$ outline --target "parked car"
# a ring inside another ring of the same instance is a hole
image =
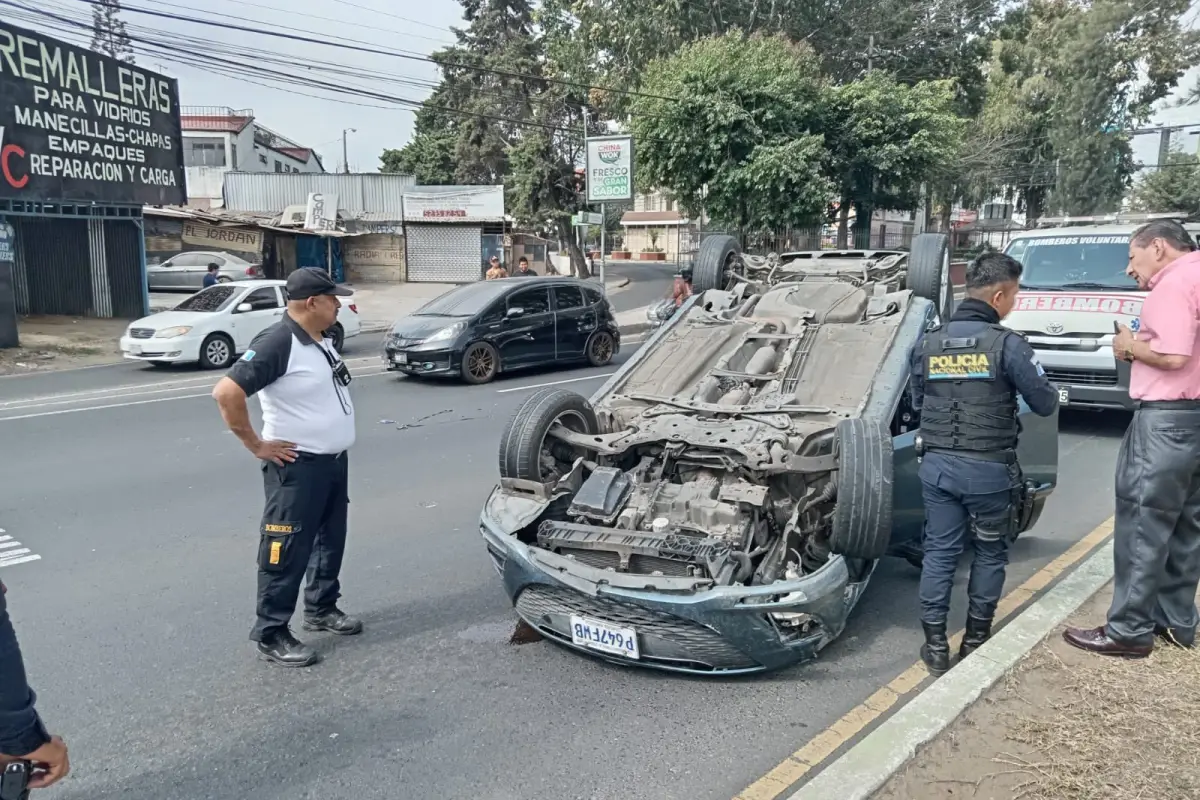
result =
[[[191,290],[201,289],[210,264],[215,264],[219,266],[218,281],[223,283],[261,279],[263,274],[261,264],[251,263],[240,257],[226,252],[204,251],[189,251],[180,253],[159,264],[147,266],[148,286],[150,291]]]
[[[544,388],[522,403],[501,436],[498,484],[486,501],[479,522],[486,549],[519,616],[551,642],[621,664],[706,675],[763,672],[812,658],[842,633],[882,557],[919,552],[924,513],[916,456],[919,416],[911,405],[909,352],[927,326],[947,314],[948,240],[942,233],[916,238],[912,253],[787,259],[744,257],[731,237],[715,236],[702,242],[694,270],[695,293],[590,399],[561,388]],[[1019,499],[1020,531],[1033,526],[1058,479],[1057,416],[1040,418],[1022,404],[1019,455],[1026,480]]]
[[[620,333],[613,308],[598,287],[572,277],[528,279],[515,277],[462,285],[438,297],[411,314],[395,322],[384,339],[383,358],[387,369],[413,376],[451,375],[473,384],[487,383],[503,372],[532,367],[585,362],[603,367],[620,351]]]
[[[124,358],[159,365],[197,362],[204,368],[215,369],[228,367],[245,350],[256,335],[283,316],[287,299],[284,280],[256,280],[211,286],[191,296],[170,311],[156,313],[133,322],[119,341]],[[345,298],[339,311],[337,324],[325,333],[340,353],[345,339],[360,335],[361,323],[353,298]]]

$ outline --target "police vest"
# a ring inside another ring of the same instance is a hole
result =
[[[999,325],[989,325],[975,336],[951,337],[943,325],[926,332],[922,345],[922,366],[925,382],[924,397],[920,420],[921,434],[925,448],[978,452],[992,452],[1015,449],[1019,431],[1017,394],[1001,367],[1005,338],[1014,332]]]

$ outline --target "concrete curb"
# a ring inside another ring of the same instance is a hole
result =
[[[1025,656],[1113,577],[1113,546],[1110,540],[1033,605],[1014,619],[969,658],[949,671],[814,778],[790,795],[786,800],[867,800],[914,757],[919,748],[934,739]]]

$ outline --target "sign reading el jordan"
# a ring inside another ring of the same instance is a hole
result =
[[[995,367],[986,353],[959,353],[946,355],[928,355],[926,372],[928,380],[970,380],[993,379],[995,375]]]

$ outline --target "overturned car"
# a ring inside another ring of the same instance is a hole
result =
[[[911,252],[791,253],[763,258],[743,255],[731,237],[713,236],[703,241],[694,270],[695,293],[591,399],[554,387],[531,394],[515,413],[501,438],[499,480],[480,516],[486,546],[520,617],[551,641],[613,661],[697,674],[735,674],[769,670],[811,658],[841,633],[880,559],[891,553],[918,562],[923,513],[915,440],[919,420],[908,397],[908,353],[926,326],[948,314],[953,304],[946,236],[931,233],[915,238]],[[1021,461],[1026,481],[1013,504],[1022,532],[1034,524],[1057,478],[1057,417],[1039,418],[1022,405]]]

